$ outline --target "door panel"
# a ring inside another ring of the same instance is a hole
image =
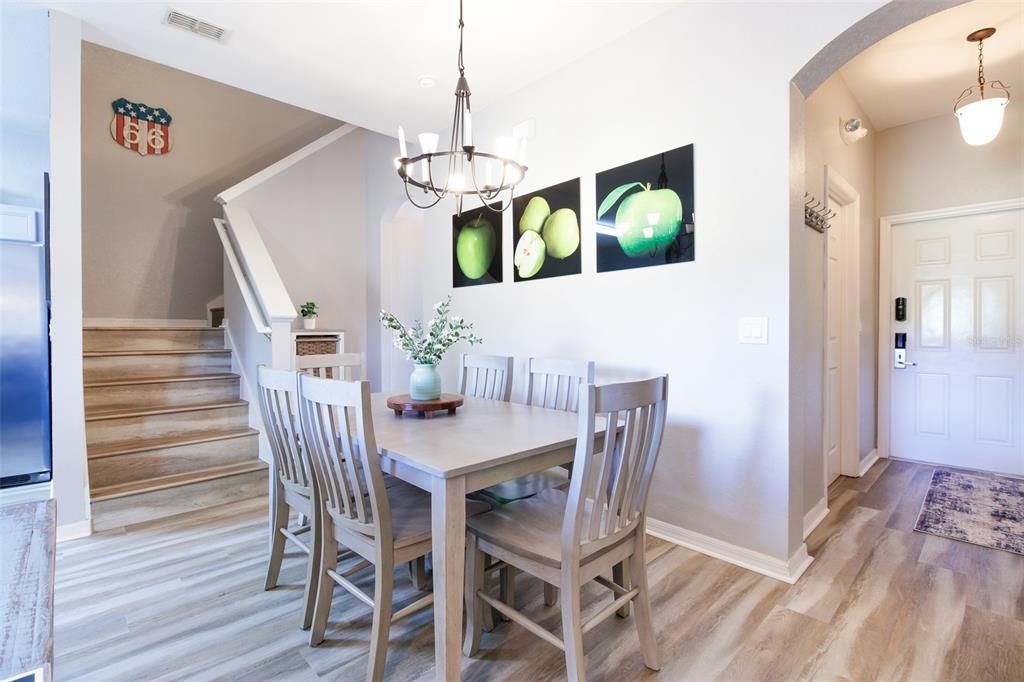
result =
[[[842,325],[844,297],[843,292],[843,258],[842,249],[845,226],[846,211],[840,207],[827,234],[827,304],[826,323],[827,327],[826,354],[826,476],[828,484],[837,478],[841,470],[842,434]],[[839,202],[833,199],[833,204],[839,208]]]
[[[1024,474],[1024,344],[1020,335],[1019,320],[1024,319],[1024,261],[1018,248],[1024,235],[1024,210],[1013,210],[895,225],[892,232],[892,296],[910,298],[906,322],[891,322],[890,333],[907,332],[907,368],[891,370],[891,452],[893,456],[970,468]]]

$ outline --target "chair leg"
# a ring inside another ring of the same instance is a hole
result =
[[[481,624],[484,631],[491,632],[495,629],[496,623],[501,617],[498,611],[485,604],[481,606],[482,611]],[[478,588],[490,594],[491,577],[491,573],[485,569],[491,560],[486,554],[481,553],[484,559],[485,571],[478,584]]]
[[[648,591],[644,543],[644,534],[640,532],[635,541],[635,551],[629,559],[629,571],[632,584],[638,589],[638,593],[634,599],[636,607],[636,614],[635,618],[642,656],[646,667],[656,671],[660,669],[656,636],[654,631]]]
[[[374,609],[369,654],[369,665],[366,679],[370,682],[379,682],[383,681],[388,646],[393,607],[393,587],[394,565],[392,556],[384,555],[380,556],[375,568]]]
[[[585,682],[585,662],[583,649],[580,586],[578,582],[578,570],[563,564],[561,576],[561,607],[563,639],[566,663],[566,671],[569,682]]]
[[[317,566],[318,576],[316,582],[317,587],[313,618],[311,625],[309,642],[311,646],[316,646],[323,641],[327,623],[329,618],[335,585],[334,581],[328,574],[328,570],[335,570],[337,566],[337,546],[331,520],[323,515],[322,511],[317,511],[321,519],[321,534],[320,559]]]
[[[500,576],[500,599],[512,608],[516,608],[516,569],[511,566],[507,566],[499,570]],[[509,619],[498,612],[494,615],[501,621],[506,621]]]
[[[273,502],[274,506],[271,512],[271,517],[270,529],[272,534],[270,554],[265,585],[265,590],[270,590],[276,587],[284,554],[286,539],[280,530],[287,527],[289,515],[289,507],[280,494]]]
[[[314,510],[308,520],[310,524],[309,543],[310,550],[304,594],[304,607],[302,621],[302,630],[308,630],[312,624],[318,589],[320,573],[319,569],[324,551],[322,545],[323,541],[322,522],[320,515]]]
[[[473,656],[479,649],[484,611],[491,612],[491,607],[478,598],[476,591],[483,588],[485,573],[485,555],[479,551],[478,537],[472,533],[468,533],[466,547],[465,579],[464,586],[464,599],[467,614],[463,646],[463,653],[467,656]]]
[[[626,562],[622,562],[613,566],[613,582],[625,588],[628,592],[631,588],[630,572],[627,569]],[[617,610],[617,615],[621,618],[627,618],[630,614],[630,603],[628,602]],[[613,601],[618,595],[612,593]]]
[[[544,604],[547,606],[552,606],[558,603],[558,588],[554,585],[544,582]]]
[[[421,556],[414,560],[407,563],[407,567],[414,587],[417,591],[426,591],[429,587],[429,583],[426,571],[426,556]]]

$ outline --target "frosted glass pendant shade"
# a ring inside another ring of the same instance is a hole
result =
[[[979,146],[987,144],[994,140],[1000,131],[1003,121],[1005,109],[1008,102],[1008,97],[991,97],[962,106],[954,113],[958,119],[962,136],[966,143],[973,146]]]

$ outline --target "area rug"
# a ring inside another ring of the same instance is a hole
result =
[[[939,469],[934,473],[915,526],[917,531],[1024,555],[1024,480],[997,475],[975,474]]]

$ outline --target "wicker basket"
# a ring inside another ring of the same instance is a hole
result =
[[[296,355],[301,356],[338,353],[338,338],[335,336],[299,336],[296,340]]]

